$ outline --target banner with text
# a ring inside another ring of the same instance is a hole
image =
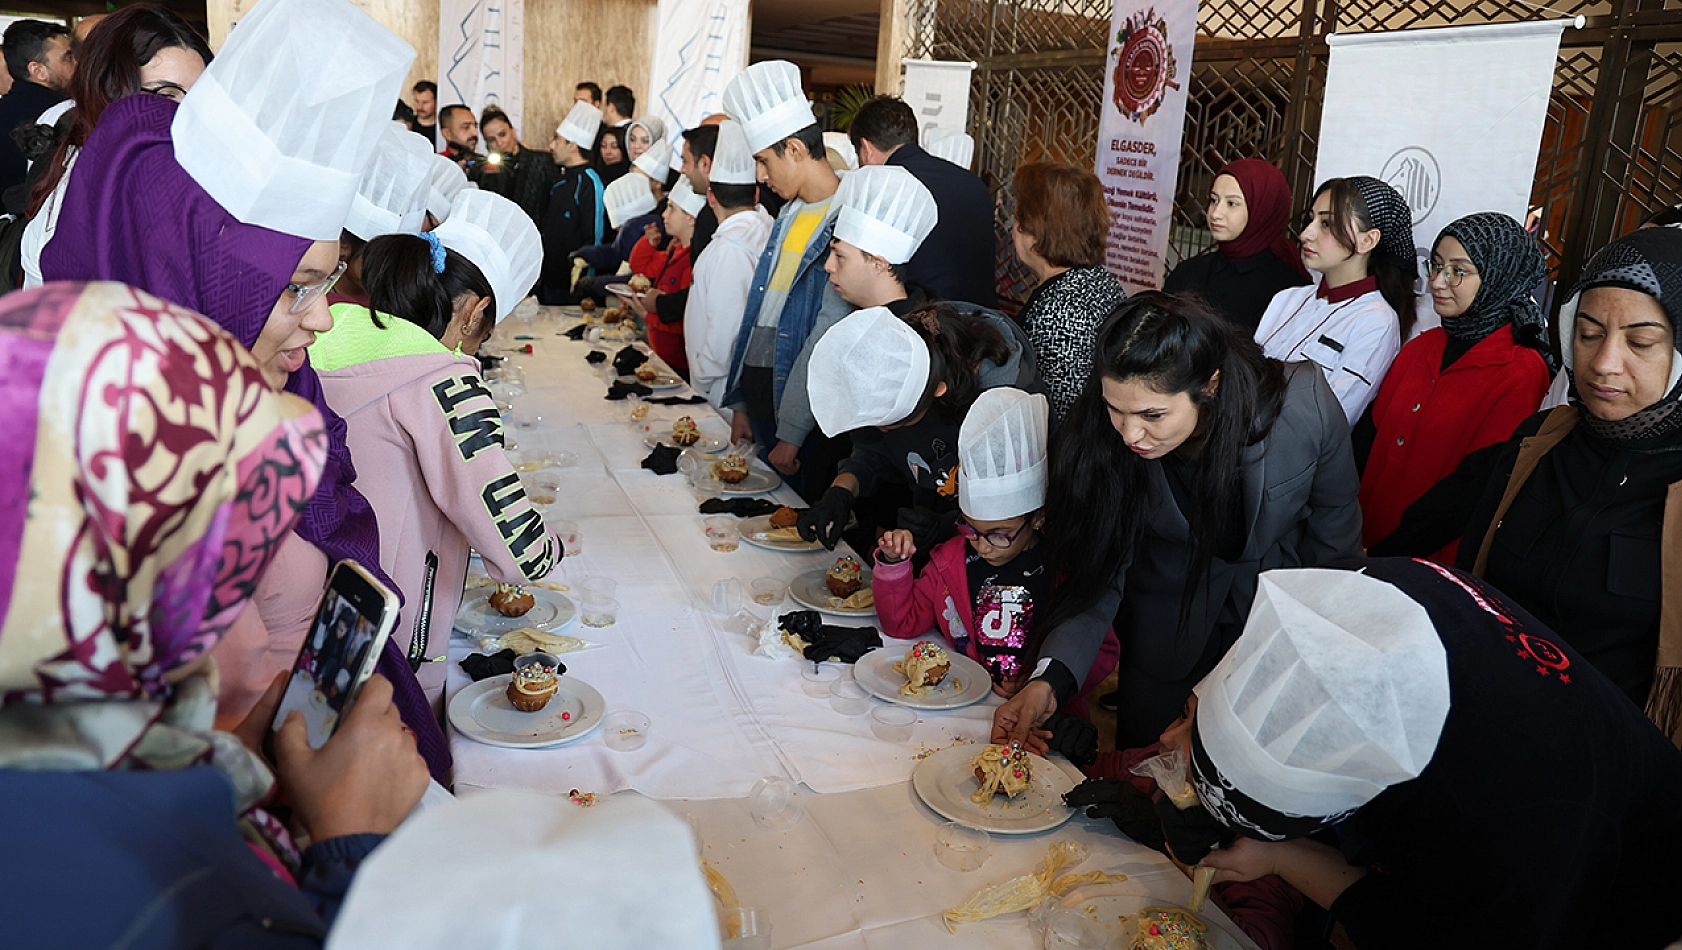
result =
[[[1365,174],[1382,179],[1397,189],[1411,207],[1417,259],[1423,262],[1441,228],[1462,215],[1492,210],[1526,221],[1562,31],[1574,21],[1563,20],[1329,36],[1330,55],[1315,175],[1316,186],[1331,178]],[[1427,293],[1421,300],[1417,332],[1440,324]],[[1396,86],[1398,76],[1408,77],[1405,93]]]
[[[925,141],[931,128],[944,132],[966,132],[967,116],[972,73],[977,63],[964,61],[955,62],[912,59],[904,59],[903,100],[916,112],[919,128],[919,141]]]
[[[547,142],[547,131],[534,136],[523,129],[523,0],[440,0],[440,47],[437,103],[439,108],[455,103],[467,104],[477,117],[492,103],[505,112],[525,139]],[[440,133],[437,144],[441,152],[446,143]]]
[[[749,0],[660,0],[650,83],[652,112],[664,121],[674,157],[674,167],[681,161],[681,131],[697,126],[708,115],[722,111],[721,100],[724,89],[747,65],[749,32]]]
[[[1102,184],[1111,215],[1105,263],[1131,293],[1160,288],[1175,193],[1198,8],[1197,0],[1116,0],[1098,131],[1096,172]]]

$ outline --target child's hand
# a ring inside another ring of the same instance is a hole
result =
[[[916,548],[911,531],[899,529],[885,531],[880,538],[878,544],[879,550],[888,560],[897,562],[911,558],[916,553]]]

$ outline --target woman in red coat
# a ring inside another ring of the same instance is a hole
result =
[[[1357,460],[1363,467],[1360,500],[1364,518],[1363,543],[1370,549],[1396,530],[1405,509],[1476,450],[1508,439],[1517,425],[1533,413],[1548,385],[1550,372],[1545,319],[1531,293],[1545,275],[1545,260],[1535,241],[1516,220],[1500,213],[1484,212],[1460,218],[1443,229],[1425,266],[1434,307],[1443,324],[1405,344],[1353,436]],[[1387,551],[1453,564],[1457,541],[1431,551]]]

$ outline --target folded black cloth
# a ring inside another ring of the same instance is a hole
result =
[[[597,350],[593,350],[585,356],[586,362],[592,364],[597,364],[605,362],[607,358],[607,354],[603,351]]]
[[[649,358],[645,353],[631,345],[625,345],[613,358],[613,365],[616,373],[621,376],[632,375],[638,367],[647,362]]]
[[[1166,854],[1165,837],[1152,798],[1127,781],[1119,778],[1098,778],[1087,780],[1063,795],[1064,803],[1075,808],[1085,808],[1087,817],[1096,819],[1110,818],[1124,835],[1140,844]]]
[[[610,387],[605,397],[608,400],[623,400],[629,395],[648,396],[653,391],[648,387],[639,383],[615,381]]]
[[[688,397],[659,397],[646,399],[645,401],[652,404],[673,405],[689,405],[705,403],[706,401],[705,397],[696,395]]]
[[[495,675],[512,673],[514,669],[514,661],[517,655],[513,649],[505,649],[493,655],[474,653],[460,661],[460,666],[476,682]]]
[[[837,660],[848,663],[854,663],[865,654],[882,646],[880,634],[875,627],[846,627],[824,624],[818,611],[797,611],[785,615],[778,621],[783,632],[798,635],[810,644],[804,652],[805,658],[814,662]]]
[[[699,507],[699,512],[703,514],[729,514],[744,518],[768,515],[782,507],[775,503],[761,498],[735,498],[731,499],[713,498],[702,502]]]
[[[572,340],[579,341],[583,339],[589,328],[588,324],[581,324],[563,333],[563,335]]]
[[[677,461],[681,453],[681,449],[677,447],[659,443],[641,463],[641,467],[652,471],[659,475],[669,475],[677,472]]]

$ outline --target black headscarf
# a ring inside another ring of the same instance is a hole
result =
[[[1535,239],[1514,218],[1495,212],[1481,212],[1460,218],[1447,225],[1436,238],[1438,244],[1447,236],[1461,242],[1482,283],[1469,307],[1463,314],[1443,320],[1443,327],[1450,339],[1473,345],[1507,324],[1512,324],[1515,340],[1540,352],[1551,367],[1554,361],[1546,340],[1547,321],[1532,293],[1546,275],[1546,261]]]
[[[630,171],[632,166],[625,143],[625,129],[617,127],[604,127],[600,131],[596,150],[591,159],[591,165],[598,173],[604,186],[610,184]],[[601,140],[610,137],[614,138],[618,144],[621,157],[619,162],[609,164],[603,161],[600,148]]]

